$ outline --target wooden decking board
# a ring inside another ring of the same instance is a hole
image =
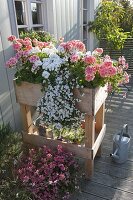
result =
[[[89,194],[85,192],[79,192],[77,196],[77,194],[75,194],[69,199],[72,200],[103,200],[105,199],[100,197],[93,195],[95,194],[91,195],[93,194]]]
[[[114,166],[110,164],[103,162],[100,161],[96,163],[95,168],[96,171],[102,172],[108,175],[115,177],[121,178],[125,179],[123,178],[127,178],[131,177],[133,180],[133,171],[125,169],[120,167],[122,165],[116,166]]]
[[[82,191],[92,195],[95,194],[95,195],[100,197],[104,199],[111,200],[133,200],[133,194],[128,192],[123,191],[119,189],[115,189],[106,185],[107,186],[91,181],[91,183],[89,182],[85,184],[83,189],[82,190]]]

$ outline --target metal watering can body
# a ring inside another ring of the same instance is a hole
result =
[[[113,161],[117,162],[118,163],[122,163],[126,162],[128,158],[128,154],[130,143],[130,139],[131,139],[128,133],[128,125],[126,124],[125,123],[122,130],[120,130],[122,131],[114,135],[113,140],[113,153],[109,155],[112,157]]]

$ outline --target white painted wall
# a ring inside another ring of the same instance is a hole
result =
[[[12,33],[12,29],[11,25],[10,20],[8,5],[7,1],[3,0],[0,0],[0,2],[2,6],[0,6],[0,123],[6,123],[10,122],[11,126],[15,129],[18,129],[16,128],[20,127],[20,117],[18,117],[19,112],[19,108],[17,104],[14,102],[16,102],[14,93],[13,84],[14,71],[6,68],[5,65],[6,60],[7,60],[13,55],[13,51],[10,46],[10,44],[7,40],[7,37]]]
[[[81,19],[80,11],[81,13],[80,4],[82,0],[48,0],[47,3],[47,15],[48,25],[47,29],[50,33],[54,34],[57,39],[60,37],[64,37],[65,41],[75,39],[81,39],[80,33],[81,27]]]

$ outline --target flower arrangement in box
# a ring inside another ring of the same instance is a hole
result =
[[[29,154],[28,156],[22,155],[21,158],[19,165],[18,172],[18,177],[20,181],[25,187],[26,189],[32,193],[36,200],[50,200],[65,199],[63,200],[69,199],[70,195],[74,192],[76,188],[78,188],[77,182],[79,178],[79,167],[76,160],[74,158],[72,154],[70,153],[65,152],[59,144],[55,152],[45,146],[38,149],[38,150],[34,149],[30,149]]]
[[[82,42],[78,40],[74,40],[66,42],[60,40],[58,45],[56,46],[51,43],[47,42],[41,42],[35,39],[26,38],[22,39],[18,39],[14,36],[11,36],[7,39],[13,43],[13,47],[17,52],[14,58],[10,58],[7,62],[8,67],[18,66],[17,69],[16,76],[19,81],[25,80],[26,81],[35,82],[44,84],[45,89],[45,93],[38,103],[38,111],[41,115],[41,119],[48,125],[53,125],[55,129],[60,131],[60,133],[63,132],[64,128],[71,129],[71,128],[76,129],[80,126],[81,121],[85,115],[76,108],[76,103],[81,100],[78,98],[74,98],[73,92],[74,88],[85,88],[83,87],[92,88],[103,87],[107,84],[107,89],[109,92],[114,91],[119,91],[119,85],[124,84],[129,82],[129,76],[126,71],[128,65],[124,57],[122,55],[117,61],[113,60],[107,55],[102,58],[103,49],[97,48],[91,53],[90,51],[86,51],[85,46]],[[81,94],[83,97],[84,93]]]

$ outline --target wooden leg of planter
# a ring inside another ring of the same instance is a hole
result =
[[[85,117],[85,147],[92,149],[95,139],[95,118],[94,116],[90,116],[86,114]],[[85,171],[86,177],[87,179],[92,177],[93,175],[94,164],[94,160],[93,159],[91,160],[86,160],[85,167]]]
[[[104,120],[105,110],[105,104],[104,102],[98,111],[96,115],[96,133],[99,134],[104,124]],[[102,154],[101,149],[101,144],[97,152],[97,155],[95,156],[101,157],[101,152]]]
[[[33,133],[32,122],[31,111],[31,107],[27,105],[20,104],[21,116],[22,114],[23,128],[24,132],[29,133],[27,132]]]

